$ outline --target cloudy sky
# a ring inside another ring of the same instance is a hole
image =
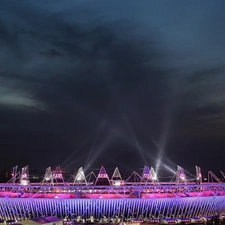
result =
[[[63,169],[92,168],[100,168],[103,164],[107,169],[119,166],[120,170],[141,168],[147,165],[162,169],[175,169],[177,164],[191,171],[196,164],[206,171],[211,170],[218,172],[225,169],[224,163],[225,151],[225,18],[224,10],[225,4],[224,0],[191,0],[187,1],[127,0],[122,1],[94,0],[68,0],[30,1],[2,0],[0,10],[0,133],[1,167],[11,168],[16,165],[23,166],[28,164],[32,167],[41,168],[60,165]]]

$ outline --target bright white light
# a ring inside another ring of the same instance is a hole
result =
[[[167,165],[164,164],[163,166],[170,172],[174,173],[175,175],[176,171],[175,170],[171,168]]]
[[[185,178],[184,174],[180,174],[180,178],[181,180],[185,180]]]
[[[28,185],[28,181],[26,180],[21,180],[21,185]]]
[[[121,184],[121,181],[119,180],[115,181],[114,181],[113,185],[118,186],[122,185]]]

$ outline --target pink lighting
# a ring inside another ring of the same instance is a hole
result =
[[[180,174],[180,179],[184,180],[185,178],[184,174]]]
[[[58,168],[52,172],[50,167],[45,172],[44,180],[40,183],[33,183],[29,182],[28,166],[22,173],[17,174],[16,178],[5,184],[0,184],[0,203],[3,205],[2,210],[7,215],[14,217],[22,218],[27,213],[31,213],[31,216],[40,216],[43,214],[54,213],[71,218],[74,216],[74,212],[79,212],[76,216],[77,219],[79,214],[86,218],[91,218],[92,215],[99,220],[104,214],[107,219],[116,214],[123,218],[128,215],[122,214],[127,210],[130,212],[137,212],[136,221],[141,216],[147,217],[153,214],[153,218],[157,218],[159,212],[155,208],[157,202],[165,216],[181,218],[190,209],[191,217],[198,216],[196,213],[200,211],[205,216],[209,215],[213,212],[220,212],[221,209],[225,210],[224,202],[225,194],[225,184],[218,179],[218,183],[201,182],[201,172],[198,166],[196,170],[196,179],[189,180],[185,173],[184,169],[178,166],[176,174],[176,181],[164,182],[158,181],[153,169],[145,168],[142,175],[134,171],[128,180],[123,180],[119,172],[118,168],[116,168],[111,179],[109,177],[104,167],[101,167],[98,176],[94,176],[99,183],[94,182],[90,183],[87,176],[86,178],[81,167],[75,175],[73,181],[64,182],[62,171]],[[19,207],[22,205],[26,205],[32,208],[31,210],[26,207]],[[61,178],[61,183],[55,179]],[[210,173],[216,180],[215,174]],[[107,185],[104,181],[109,181]]]

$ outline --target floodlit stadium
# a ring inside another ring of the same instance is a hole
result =
[[[115,168],[114,173],[110,179],[103,165],[96,176],[93,171],[86,176],[82,167],[73,175],[73,180],[69,182],[65,182],[59,166],[53,172],[50,167],[46,169],[42,182],[38,183],[31,183],[29,177],[29,166],[25,166],[19,173],[17,165],[12,172],[12,179],[7,183],[0,183],[0,218],[6,220],[15,220],[40,217],[45,216],[57,216],[61,218],[68,218],[76,220],[78,222],[83,220],[92,222],[96,221],[103,222],[118,222],[123,219],[144,221],[153,220],[157,220],[161,218],[172,218],[176,219],[189,218],[202,218],[225,214],[225,184],[211,171],[208,173],[214,178],[214,182],[205,182],[202,178],[201,169],[196,166],[196,175],[195,180],[189,180],[183,168],[178,166],[174,177],[174,181],[166,182],[160,182],[153,168],[145,166],[141,175],[134,171],[126,180],[122,179],[119,169]],[[224,177],[225,175],[221,172]]]

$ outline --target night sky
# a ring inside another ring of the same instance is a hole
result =
[[[149,0],[75,0],[60,1],[56,0],[19,1],[13,0],[1,0],[0,15],[0,138],[1,168],[11,168],[16,165],[22,167],[28,164],[33,168],[43,168],[60,165],[64,169],[78,169],[81,165],[86,169],[105,167],[132,171],[145,165],[164,170],[175,170],[177,164],[190,171],[197,165],[205,171],[211,170],[216,173],[225,170],[225,0],[191,0],[187,1]]]

